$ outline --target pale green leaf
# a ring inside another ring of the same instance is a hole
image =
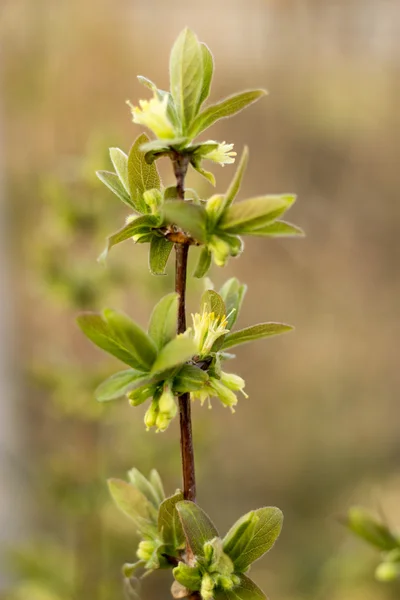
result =
[[[187,541],[191,549],[196,556],[203,556],[203,549],[204,543],[218,537],[218,532],[208,516],[199,506],[192,502],[188,501],[183,501],[176,505]]]
[[[77,323],[84,334],[98,347],[135,369],[141,369],[141,362],[134,356],[133,356],[122,342],[115,334],[110,326],[100,314],[92,313],[84,313],[77,318]]]
[[[123,397],[132,389],[132,385],[142,381],[144,377],[148,377],[144,373],[133,369],[129,369],[114,374],[99,385],[95,391],[95,397],[99,402],[109,401]]]
[[[285,333],[293,330],[293,327],[289,325],[281,323],[269,322],[271,323],[262,323],[229,333],[225,337],[222,349],[226,349],[245,343],[255,340]]]
[[[130,194],[129,182],[128,177],[128,157],[121,149],[117,148],[109,148],[110,157],[116,172],[126,191],[129,196]]]
[[[164,371],[184,363],[195,355],[196,351],[196,346],[192,338],[181,335],[172,340],[163,347],[159,353],[155,362],[152,368],[152,374]]]
[[[151,232],[151,228],[157,228],[160,224],[160,218],[153,215],[143,215],[130,221],[122,228],[108,238],[106,247],[98,259],[101,262],[105,261],[111,248],[116,245],[131,238],[136,235]]]
[[[161,478],[157,470],[153,469],[152,469],[150,473],[150,475],[149,479],[152,485],[154,490],[157,494],[160,504],[165,498],[165,494],[164,489]]]
[[[254,236],[261,236],[265,237],[269,236],[274,237],[304,237],[304,231],[300,228],[292,224],[288,223],[284,221],[277,220],[269,224],[265,225],[260,228],[247,230],[241,232],[244,234]]]
[[[226,316],[226,309],[225,304],[222,298],[218,293],[213,290],[206,290],[203,294],[201,300],[201,310],[209,313],[213,312],[216,317],[222,317]]]
[[[245,294],[247,290],[247,286],[244,284],[240,284],[237,278],[231,278],[223,285],[219,292],[220,295],[224,301],[226,307],[226,311],[228,322],[227,328],[231,330],[238,317]]]
[[[149,209],[143,199],[143,195],[146,190],[155,189],[160,190],[161,186],[160,178],[155,164],[150,165],[146,162],[144,154],[140,147],[150,140],[144,132],[134,142],[130,150],[128,158],[128,178],[131,197],[138,212],[143,213],[149,213]]]
[[[275,220],[290,208],[295,201],[296,197],[292,195],[271,195],[247,199],[231,206],[224,212],[219,223],[220,228],[230,233],[242,233],[242,231],[259,228]]]
[[[127,205],[131,208],[136,210],[136,206],[127,192],[117,174],[104,170],[96,171],[97,177],[115,194]]]
[[[192,160],[191,164],[196,171],[206,179],[211,185],[215,187],[216,183],[215,175],[211,172],[206,170],[201,166],[200,161],[196,161]]]
[[[366,510],[360,507],[353,507],[348,512],[345,522],[346,526],[354,533],[372,545],[384,551],[389,551],[400,547],[400,540],[395,537],[386,525],[376,519]]]
[[[210,91],[213,73],[214,67],[214,63],[212,54],[208,47],[205,43],[200,43],[201,50],[203,59],[203,80],[202,87],[198,104],[198,110],[199,110],[203,102],[208,98]]]
[[[177,394],[181,394],[198,390],[208,381],[209,377],[207,372],[194,365],[184,364],[174,378],[173,383],[173,392]]]
[[[136,468],[133,468],[128,471],[128,478],[130,483],[141,492],[154,507],[158,510],[160,503],[157,492],[153,487],[150,481]]]
[[[127,516],[132,519],[140,532],[147,533],[155,530],[155,521],[156,517],[154,508],[140,490],[125,481],[117,479],[108,479],[108,486],[110,493],[117,507]]]
[[[244,573],[252,563],[257,560],[272,548],[281,531],[283,522],[283,514],[277,507],[264,507],[249,513],[237,521],[223,539],[224,551],[230,556],[235,568],[235,572]]]
[[[239,162],[234,176],[230,184],[225,196],[223,205],[221,213],[231,205],[236,197],[240,189],[241,183],[247,166],[249,154],[248,148],[249,147],[245,146]]]
[[[170,87],[175,106],[182,125],[182,132],[185,133],[190,126],[197,113],[200,95],[202,90],[203,78],[203,59],[201,47],[196,36],[190,29],[186,28],[179,35],[172,49],[170,57]]]
[[[171,201],[165,203],[163,206],[163,211],[164,221],[169,224],[175,224],[199,242],[204,242],[206,233],[205,231],[206,219],[207,218],[205,208],[199,205],[181,201]]]
[[[150,246],[149,257],[149,265],[151,273],[155,275],[164,275],[167,262],[174,244],[164,237],[154,235],[151,240]]]
[[[218,589],[214,594],[214,600],[268,600],[266,595],[264,593],[250,578],[245,575],[241,575],[241,580],[240,584],[231,590],[226,590]]]
[[[175,337],[177,325],[178,298],[178,294],[174,292],[163,297],[155,306],[152,313],[149,324],[148,333],[155,343],[159,350]]]
[[[183,493],[179,491],[172,496],[165,499],[161,504],[159,508],[158,519],[158,528],[159,532],[162,532],[162,537],[165,544],[173,546],[174,550],[183,545],[185,539],[181,523],[176,508],[177,503],[183,500]]]
[[[229,117],[239,112],[266,94],[266,90],[254,90],[250,91],[247,91],[234,95],[208,107],[198,115],[193,123],[189,133],[189,137],[193,138],[212,125],[218,120],[224,118]]]
[[[212,259],[212,255],[207,246],[204,246],[201,250],[196,268],[194,273],[194,277],[201,278],[205,276],[210,268]]]
[[[143,370],[149,370],[152,366],[157,356],[157,352],[155,344],[143,329],[123,313],[119,313],[111,309],[105,309],[103,313],[106,321],[116,337],[121,343],[135,358],[141,365]]]

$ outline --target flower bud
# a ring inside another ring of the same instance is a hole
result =
[[[236,396],[229,388],[224,385],[221,381],[214,378],[210,378],[210,386],[214,391],[215,395],[218,396],[222,403],[226,406],[230,407],[231,411],[235,412],[233,407],[237,404],[238,401]]]
[[[158,404],[159,412],[156,421],[157,431],[165,431],[168,427],[170,423],[177,414],[177,407],[174,395],[171,390],[170,385],[165,385],[162,393],[159,400]]]
[[[213,590],[215,586],[215,583],[212,578],[207,572],[203,576],[201,584],[201,595],[203,600],[212,600],[213,598]]]
[[[382,562],[377,568],[375,572],[376,579],[383,582],[388,582],[393,581],[400,577],[400,565],[396,563],[390,562]]]
[[[143,198],[146,204],[151,210],[152,214],[157,214],[162,203],[162,195],[160,191],[156,189],[146,190],[143,194]]]
[[[237,375],[236,374],[221,372],[221,380],[224,385],[228,388],[233,391],[240,391],[245,397],[249,396],[244,392],[243,388],[245,387],[245,383],[244,379]]]
[[[154,400],[153,400],[149,408],[146,412],[144,418],[144,422],[148,431],[151,428],[156,426],[158,414],[159,414],[159,410],[158,401]]]
[[[138,549],[136,554],[139,559],[147,562],[151,558],[155,548],[155,545],[153,541],[149,540],[145,540],[140,542]]]
[[[230,254],[231,249],[229,244],[226,241],[215,235],[212,235],[209,244],[209,248],[213,255],[216,266],[224,266]]]

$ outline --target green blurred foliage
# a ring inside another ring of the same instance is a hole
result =
[[[273,192],[296,190],[299,198],[291,216],[307,233],[306,241],[249,240],[243,257],[211,275],[218,285],[233,274],[250,286],[239,325],[258,320],[283,320],[296,324],[296,334],[240,352],[240,374],[247,380],[250,397],[230,419],[216,406],[211,421],[207,412],[194,406],[199,500],[223,534],[240,514],[265,503],[281,507],[286,517],[283,533],[266,565],[255,565],[251,576],[273,597],[289,600],[396,600],[399,596],[397,584],[381,585],[373,579],[377,555],[353,540],[334,518],[354,502],[374,505],[371,488],[395,525],[400,522],[399,499],[398,372],[397,330],[400,284],[397,276],[400,175],[396,158],[399,152],[398,3],[394,0],[367,6],[360,0],[327,9],[327,4],[309,0],[303,3],[256,0],[247,4],[204,1],[200,7],[177,0],[170,3],[116,0],[53,2],[46,0],[4,0],[1,6],[3,151],[6,171],[6,209],[9,216],[8,256],[12,269],[12,295],[18,319],[18,376],[25,421],[21,432],[30,453],[13,467],[23,480],[33,529],[11,557],[5,570],[14,576],[15,586],[6,599],[54,600],[123,598],[120,565],[134,556],[134,531],[110,504],[104,482],[109,475],[121,475],[133,465],[146,472],[156,465],[170,494],[179,484],[180,463],[177,426],[172,426],[161,440],[143,430],[141,409],[132,412],[126,404],[98,407],[92,395],[95,384],[116,368],[86,343],[73,323],[78,310],[106,306],[126,309],[145,325],[154,302],[172,288],[171,276],[149,278],[145,248],[120,245],[109,258],[106,269],[95,261],[109,231],[122,225],[128,213],[95,178],[94,170],[109,167],[106,149],[111,145],[127,150],[138,132],[129,124],[125,99],[143,97],[134,75],[143,71],[165,86],[166,56],[177,33],[188,23],[214,49],[218,75],[212,101],[241,88],[265,85],[271,93],[263,105],[215,129],[215,136],[235,142],[238,153],[246,142],[252,149],[242,197],[258,194],[265,186]],[[161,577],[144,583],[143,596],[151,599],[168,584]],[[225,191],[233,171],[215,166],[219,191]],[[199,284],[190,297],[190,309],[198,307]],[[165,185],[174,183],[167,163],[162,172]],[[212,190],[194,174],[189,184]],[[54,559],[74,566],[57,573]]]

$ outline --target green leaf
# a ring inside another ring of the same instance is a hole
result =
[[[231,205],[236,197],[239,191],[244,174],[247,166],[249,154],[248,148],[249,147],[245,146],[242,154],[237,168],[235,174],[227,191],[224,200],[223,209],[220,214]]]
[[[239,233],[253,229],[259,228],[274,220],[289,209],[294,202],[296,197],[292,195],[271,195],[251,198],[229,207],[224,213],[219,223],[219,227],[230,233]]]
[[[213,57],[211,52],[208,47],[205,43],[200,43],[201,50],[203,59],[203,81],[199,100],[198,105],[198,110],[199,110],[203,102],[208,98],[210,91],[213,73],[214,67]]]
[[[242,232],[244,234],[255,236],[287,237],[304,237],[304,231],[300,228],[292,224],[288,223],[284,221],[277,220],[260,228],[247,230]]]
[[[259,339],[271,336],[278,335],[291,331],[293,327],[287,324],[270,322],[271,323],[262,323],[229,333],[225,337],[224,342],[222,347],[224,350],[232,347],[238,345]]]
[[[175,549],[176,549],[183,545],[185,540],[181,523],[176,508],[177,503],[183,500],[183,495],[181,491],[179,491],[172,496],[165,499],[161,504],[159,508],[158,519],[158,529],[162,534],[163,540],[166,545],[170,545]]]
[[[151,240],[150,246],[149,259],[149,264],[150,270],[153,275],[164,275],[167,262],[174,244],[164,237],[154,235]]]
[[[98,347],[135,369],[141,369],[141,363],[136,357],[132,355],[116,335],[109,325],[101,315],[94,313],[84,313],[77,318],[77,323],[84,334]]]
[[[175,106],[182,125],[182,132],[185,133],[190,126],[197,113],[200,95],[202,90],[203,78],[203,61],[202,50],[196,36],[190,29],[186,28],[179,35],[172,49],[170,57],[170,87]]]
[[[149,209],[143,199],[143,194],[146,190],[155,189],[160,190],[161,186],[160,178],[155,164],[149,165],[146,161],[143,151],[140,149],[143,144],[149,141],[147,135],[143,133],[134,142],[130,150],[128,158],[128,174],[129,186],[131,197],[138,212],[144,213],[148,213]]]
[[[366,510],[360,507],[353,507],[348,512],[347,518],[345,521],[346,526],[354,533],[372,545],[384,551],[389,551],[399,547],[400,542],[391,532],[387,526],[377,520]]]
[[[134,208],[136,211],[136,206],[126,191],[117,174],[104,170],[100,170],[96,172],[97,177],[115,194],[127,205],[131,208]]]
[[[245,575],[241,575],[241,581],[238,586],[231,590],[225,590],[219,589],[215,592],[214,596],[214,600],[267,600],[267,597],[264,593],[250,578]]]
[[[152,215],[144,215],[131,220],[122,228],[108,238],[106,247],[98,259],[101,263],[106,259],[109,252],[112,247],[122,242],[132,238],[135,235],[145,233],[153,228],[157,228],[160,223],[159,217]]]
[[[231,278],[223,285],[219,292],[219,293],[224,301],[226,308],[226,312],[228,320],[227,328],[231,330],[238,317],[245,294],[247,290],[247,286],[245,284],[241,284],[237,278]]]
[[[222,298],[218,293],[213,290],[206,290],[203,294],[201,300],[201,310],[208,312],[213,312],[216,316],[221,318],[226,316],[226,309],[225,304]]]
[[[144,375],[144,373],[133,369],[129,369],[114,374],[99,385],[95,391],[95,397],[99,402],[109,401],[123,397],[132,389],[132,384],[142,380]]]
[[[152,313],[149,324],[148,333],[155,343],[158,349],[160,349],[173,339],[176,333],[176,328],[178,305],[178,294],[174,292],[163,297],[155,306]]]
[[[193,339],[181,335],[172,340],[163,347],[159,353],[155,362],[152,368],[152,374],[170,369],[184,363],[195,355],[196,351],[196,346]]]
[[[142,492],[130,484],[122,480],[112,478],[108,480],[108,487],[111,495],[116,505],[123,513],[134,521],[140,532],[154,531],[155,520],[154,509]]]
[[[193,365],[184,364],[173,380],[173,393],[180,394],[199,390],[209,379],[207,372]]]
[[[128,478],[130,483],[141,492],[154,507],[154,508],[158,510],[160,503],[157,492],[153,487],[150,481],[149,482],[140,471],[136,468],[132,468],[128,473]]]
[[[161,478],[157,470],[153,469],[152,469],[150,473],[150,475],[149,479],[151,484],[152,484],[153,488],[157,494],[160,504],[165,498],[165,494]]]
[[[249,513],[240,518],[231,528],[224,538],[223,543],[223,549],[231,559],[235,568],[235,572],[240,573],[246,571],[251,564],[270,550],[279,536],[282,528],[283,518],[282,512],[277,507],[264,507]]]
[[[192,139],[215,123],[217,120],[231,116],[239,112],[266,94],[266,90],[253,90],[240,93],[227,98],[215,104],[208,107],[197,116],[190,129],[189,135]]]
[[[199,160],[193,160],[195,159],[191,160],[191,164],[196,171],[206,179],[211,185],[215,187],[216,183],[215,177],[213,173],[204,169],[201,165],[201,161]]]
[[[163,204],[163,214],[165,222],[174,224],[190,235],[196,240],[200,242],[204,242],[206,233],[205,230],[206,219],[207,217],[206,212],[203,206],[193,204],[188,202],[176,201],[171,201]]]
[[[196,268],[194,273],[194,277],[198,278],[202,278],[206,275],[211,265],[212,255],[208,248],[205,245],[201,250]]]
[[[130,352],[141,365],[143,370],[149,370],[152,366],[157,356],[157,352],[155,344],[143,329],[123,313],[119,313],[111,309],[105,309],[103,314],[106,321],[116,337],[120,340],[122,345]]]
[[[218,532],[208,516],[199,506],[192,502],[188,501],[183,501],[176,505],[187,541],[193,553],[197,556],[203,556],[203,547],[205,542],[209,541],[218,536]]]
[[[110,157],[116,172],[128,195],[130,195],[130,191],[128,177],[128,157],[121,149],[117,148],[109,148]]]

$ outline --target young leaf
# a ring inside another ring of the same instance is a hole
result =
[[[357,535],[374,546],[384,551],[389,551],[399,547],[400,541],[394,537],[388,527],[374,518],[369,512],[362,508],[358,507],[353,507],[348,512],[347,518],[345,521],[346,526]]]
[[[130,195],[130,191],[128,177],[128,157],[121,149],[117,148],[109,148],[110,157],[116,172],[128,195]]]
[[[281,511],[275,507],[264,507],[249,513],[238,520],[226,535],[223,541],[224,552],[226,552],[233,562],[235,568],[235,572],[240,573],[246,571],[251,564],[272,548],[282,529],[283,515]],[[247,527],[244,526],[248,523]]]
[[[222,347],[224,350],[240,344],[270,336],[279,335],[293,330],[293,327],[289,325],[280,323],[267,323],[259,324],[229,333],[225,337],[224,342]]]
[[[154,490],[157,494],[158,499],[160,504],[165,498],[165,494],[161,478],[157,470],[153,469],[152,469],[150,473],[150,475],[149,480],[152,485]]]
[[[210,91],[213,73],[214,67],[213,57],[211,52],[205,43],[200,43],[201,50],[203,59],[203,82],[199,100],[198,105],[198,110],[199,110],[203,102],[208,98]]]
[[[227,328],[231,330],[238,317],[247,287],[245,284],[240,284],[237,278],[231,278],[223,285],[219,292],[225,303],[228,322]]]
[[[200,388],[208,381],[209,377],[205,371],[194,365],[184,364],[173,380],[173,393],[180,394],[197,390]]]
[[[148,213],[149,209],[143,199],[143,194],[146,190],[155,189],[160,189],[161,185],[160,178],[155,164],[150,165],[146,162],[143,151],[140,149],[143,144],[150,141],[146,134],[141,134],[134,142],[130,150],[128,158],[128,178],[131,197],[138,212],[143,213]]]
[[[197,113],[199,100],[201,93],[203,82],[203,59],[201,47],[196,36],[190,29],[185,28],[178,37],[172,49],[170,57],[170,87],[172,95],[182,126],[182,132],[185,134]]]
[[[151,240],[150,246],[149,257],[149,264],[150,270],[153,275],[164,275],[167,262],[171,252],[173,245],[169,240],[162,236],[154,235]]]
[[[268,600],[264,593],[250,578],[245,575],[240,576],[241,579],[240,584],[231,590],[225,590],[219,589],[215,592],[214,596],[214,600]]]
[[[146,479],[142,473],[136,468],[132,468],[128,473],[128,478],[131,484],[141,492],[154,507],[154,508],[158,510],[160,504],[157,492],[154,489],[150,481]]]
[[[153,365],[151,373],[153,374],[164,371],[184,363],[195,355],[196,351],[196,345],[192,339],[181,335],[172,340],[163,347],[159,353],[156,360]]]
[[[142,492],[130,484],[122,480],[116,479],[108,479],[108,486],[110,493],[117,507],[127,516],[133,520],[138,528],[141,532],[147,529],[153,529],[154,517],[154,509]]]
[[[199,278],[204,277],[207,273],[211,265],[212,257],[211,253],[205,245],[201,250],[196,268],[194,273],[194,277]]]
[[[196,556],[203,556],[203,547],[205,542],[209,541],[218,536],[218,532],[208,516],[199,506],[192,502],[188,501],[183,501],[176,505],[187,541],[191,549]]]
[[[156,228],[160,223],[159,217],[152,215],[144,215],[134,219],[126,224],[126,225],[108,238],[106,247],[100,256],[99,261],[101,262],[105,260],[111,248],[116,245],[131,238],[135,235],[145,233],[153,228]]]
[[[77,318],[77,323],[84,334],[97,346],[106,352],[114,356],[123,362],[135,369],[141,369],[141,362],[131,354],[101,315],[94,313],[84,313]]]
[[[115,194],[127,205],[131,208],[136,209],[135,203],[132,200],[129,194],[125,189],[120,179],[117,174],[104,170],[100,170],[96,172],[97,177]]]
[[[148,333],[155,343],[158,349],[160,349],[173,339],[176,333],[176,325],[178,305],[178,294],[174,292],[163,297],[156,305],[153,310],[149,324]]]
[[[224,213],[219,223],[220,228],[230,233],[242,233],[240,232],[259,228],[274,220],[289,209],[295,200],[295,196],[291,195],[270,195],[268,196],[251,198],[229,207]]]
[[[141,365],[143,370],[149,370],[156,359],[157,353],[155,344],[143,329],[123,313],[119,313],[111,309],[105,309],[103,314],[106,321],[116,337],[120,340],[122,345],[130,352]]]
[[[212,312],[218,317],[224,317],[226,314],[226,309],[225,304],[223,300],[219,294],[213,290],[206,290],[203,294],[201,300],[201,311]]]
[[[183,495],[181,491],[179,491],[172,496],[165,499],[161,504],[159,508],[158,519],[158,528],[159,532],[162,532],[162,536],[165,544],[170,545],[175,549],[179,548],[185,541],[183,530],[176,508],[177,503],[183,500]]]
[[[227,98],[216,104],[210,106],[199,114],[194,121],[190,129],[189,137],[194,138],[206,129],[212,125],[218,120],[224,118],[229,117],[239,112],[266,94],[266,90],[254,90],[240,93]]]
[[[203,206],[192,204],[188,202],[176,201],[171,201],[163,204],[163,212],[164,220],[169,224],[175,224],[199,242],[205,242],[205,228],[207,215]]]
[[[221,212],[222,215],[223,210],[228,208],[233,202],[240,188],[243,176],[247,166],[249,154],[248,148],[249,147],[245,146],[233,179],[232,180],[225,197],[224,203]]]
[[[193,157],[192,161],[191,159],[191,164],[196,171],[201,175],[214,187],[215,187],[216,183],[215,177],[213,173],[204,169],[201,165],[201,160],[196,158],[197,157]]]
[[[304,237],[304,231],[300,228],[292,224],[288,223],[284,221],[277,220],[272,223],[265,225],[260,228],[247,230],[242,232],[243,234],[255,236],[287,237]]]
[[[128,369],[114,374],[99,385],[95,391],[95,396],[98,401],[102,402],[109,401],[123,397],[132,389],[132,384],[142,381],[144,377],[144,373],[133,369]]]

